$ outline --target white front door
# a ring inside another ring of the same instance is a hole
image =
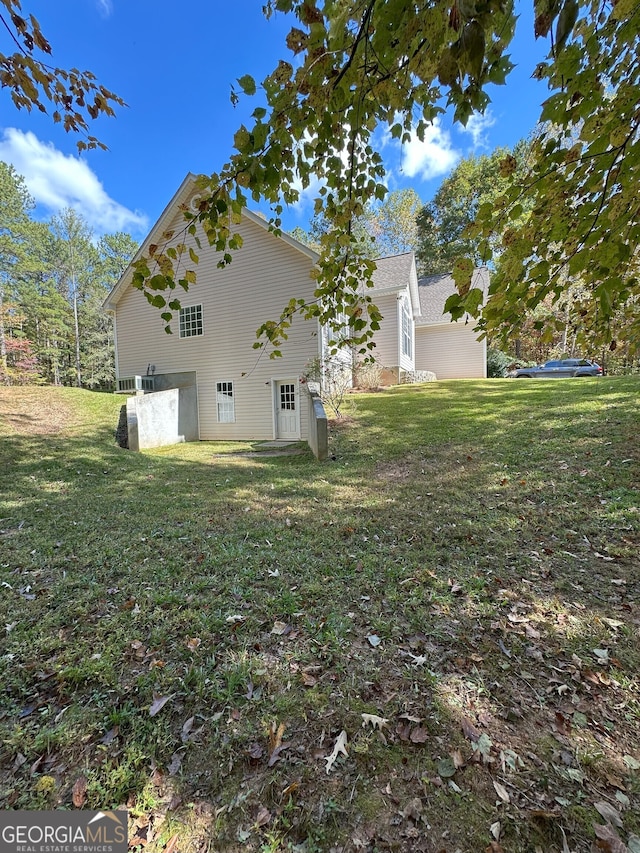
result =
[[[275,386],[275,395],[277,439],[300,439],[300,424],[297,387],[296,381],[276,381]]]

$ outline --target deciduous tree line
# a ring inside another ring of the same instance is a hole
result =
[[[21,176],[8,164],[0,162],[0,383],[9,384],[41,381],[56,384],[94,388],[109,387],[114,381],[113,333],[111,320],[102,309],[103,300],[137,249],[135,241],[126,233],[108,234],[96,239],[86,221],[72,209],[65,209],[46,223],[33,218],[34,203]]]

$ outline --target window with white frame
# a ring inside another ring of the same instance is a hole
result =
[[[401,304],[401,338],[402,354],[409,358],[413,358],[413,323],[407,298],[404,297]]]
[[[203,335],[203,319],[202,304],[197,305],[182,307],[179,313],[179,337],[183,338]]]
[[[216,383],[217,419],[219,423],[231,423],[235,422],[235,411],[233,381],[222,381]]]

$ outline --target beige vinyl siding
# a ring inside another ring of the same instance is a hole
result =
[[[445,325],[436,325],[425,327],[416,327],[415,338],[415,354],[416,370],[432,370],[438,379],[486,378],[486,347],[484,341],[478,342],[473,331],[473,326],[455,323]]]
[[[375,332],[374,340],[376,345],[373,353],[376,360],[379,365],[386,368],[394,368],[399,366],[399,342],[398,337],[399,323],[397,294],[379,295],[372,294],[373,301],[382,314],[382,319],[380,323],[380,329]]]
[[[154,364],[157,374],[181,371],[197,371],[200,439],[237,439],[272,438],[274,434],[274,410],[272,382],[277,379],[299,378],[307,363],[318,354],[319,343],[316,322],[296,318],[282,347],[283,358],[269,359],[269,350],[253,350],[257,328],[266,320],[277,320],[281,311],[292,297],[312,297],[314,285],[309,276],[312,260],[245,217],[235,230],[243,235],[244,243],[229,266],[223,269],[217,269],[219,255],[202,240],[202,249],[194,248],[201,258],[196,269],[197,283],[178,295],[183,306],[202,304],[204,335],[185,338],[179,338],[177,313],[172,324],[173,335],[166,335],[159,311],[148,304],[142,293],[129,287],[117,303],[118,376],[145,374],[149,363]],[[233,381],[235,412],[235,423],[217,423],[216,382]],[[307,435],[307,404],[305,386],[299,386],[301,438]],[[179,231],[185,224],[178,213],[172,227]]]

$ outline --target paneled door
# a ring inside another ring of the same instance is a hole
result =
[[[278,439],[300,439],[300,423],[297,387],[296,381],[275,381],[276,426]]]

